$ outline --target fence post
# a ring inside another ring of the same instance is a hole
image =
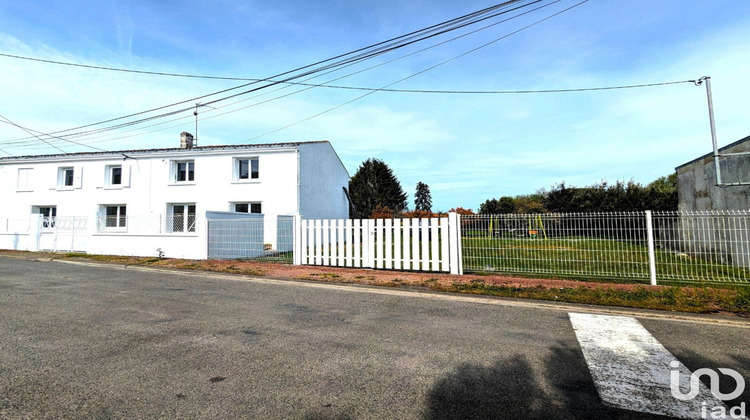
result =
[[[294,225],[293,228],[293,265],[301,265],[302,257],[302,227],[301,218],[300,214],[295,214],[293,220]]]
[[[212,255],[211,254],[211,248],[210,244],[211,238],[211,221],[206,215],[205,222],[206,220],[205,227],[206,231],[205,240],[205,247],[206,245],[205,251],[206,259],[211,259]]]
[[[458,272],[459,276],[464,274],[463,269],[463,259],[462,242],[461,215],[457,213],[456,216],[456,241],[457,239]]]
[[[657,285],[656,273],[654,239],[653,230],[652,215],[652,211],[648,210],[645,211],[646,219],[647,237],[648,247],[649,267],[650,281],[651,285]]]
[[[454,212],[450,212],[448,217],[449,245],[449,263],[450,273],[461,275],[463,274],[461,253],[461,236],[460,219],[458,214]]]
[[[375,268],[375,233],[376,235],[375,226],[375,219],[367,219],[367,236],[366,240],[367,246],[367,268]]]
[[[29,219],[29,234],[28,251],[39,251],[40,247],[41,226],[42,222],[42,218],[41,214],[32,214]]]

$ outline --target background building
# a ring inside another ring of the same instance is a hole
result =
[[[744,267],[750,266],[750,250],[747,246],[750,238],[750,185],[718,186],[713,153],[709,153],[677,167],[678,183],[678,209],[681,213],[676,217],[675,222],[680,224],[680,238],[673,244],[679,244],[679,250],[694,255],[698,255],[708,261]],[[750,183],[750,136],[718,149],[720,154],[749,153],[745,155],[737,155],[720,157],[721,184]],[[691,212],[710,213],[698,218],[686,216]]]
[[[750,210],[750,185],[722,187],[717,186],[715,165],[713,153],[709,153],[677,167],[678,181],[678,194],[679,198],[678,211],[733,210]],[[720,164],[722,183],[734,183],[741,182],[750,183],[750,155],[744,155],[721,157]],[[719,152],[724,154],[750,152],[750,136],[721,148]]]

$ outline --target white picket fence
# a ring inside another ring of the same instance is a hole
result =
[[[298,228],[298,240],[295,256],[295,264],[421,271],[448,272],[455,274],[462,274],[461,266],[460,237],[457,214],[452,213],[446,218],[381,219],[330,219],[300,220]]]

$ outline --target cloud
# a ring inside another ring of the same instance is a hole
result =
[[[132,17],[132,0],[112,0],[112,7],[115,20],[115,28],[116,28],[119,51],[127,60],[129,62],[132,55],[132,48],[134,28]]]
[[[271,94],[217,110],[199,109],[199,144],[237,144],[292,124],[289,128],[252,140],[258,142],[330,140],[352,175],[362,160],[378,156],[392,167],[409,194],[418,180],[431,186],[435,208],[475,207],[487,198],[528,193],[563,180],[574,185],[586,185],[603,180],[633,179],[644,183],[671,172],[674,167],[711,150],[704,90],[689,84],[649,89],[572,94],[467,96],[410,95],[378,93],[302,123],[297,122],[349,101],[361,93],[317,89],[214,118],[216,114],[271,98]],[[720,144],[726,144],[749,134],[745,107],[750,88],[745,74],[750,65],[746,40],[750,39],[750,24],[741,21],[704,36],[671,45],[663,56],[647,52],[625,68],[602,62],[617,55],[596,56],[607,48],[580,34],[567,35],[560,52],[554,42],[526,57],[509,43],[464,62],[412,80],[405,87],[476,89],[520,89],[601,86],[712,76]],[[116,117],[237,85],[233,82],[175,79],[80,69],[21,61],[3,62],[4,76],[0,81],[4,102],[0,114],[37,130],[49,132]],[[199,60],[193,61],[197,68],[186,68],[164,56],[155,60],[137,49],[142,22],[134,21],[131,1],[112,4],[118,49],[95,60],[42,44],[32,44],[0,32],[0,51],[91,64],[181,72],[200,71]],[[195,131],[192,110],[171,118],[183,118],[166,124],[107,133],[81,140],[106,149],[175,147],[180,131]],[[14,154],[50,151],[37,141],[7,143],[27,134],[6,124],[0,124],[0,148]],[[346,83],[377,86],[412,72],[422,61],[415,60],[393,70],[364,75]],[[237,64],[227,61],[224,73],[252,77],[268,74],[248,74],[248,63],[264,69],[263,53],[255,57],[250,50],[246,56],[237,55]],[[287,68],[294,57],[286,61],[268,60],[268,67]],[[304,57],[319,55],[323,50],[304,50]],[[87,150],[77,146],[61,143],[64,150]],[[535,37],[527,37],[520,46],[534,45]],[[494,63],[495,67],[482,68],[476,63]],[[551,34],[562,33],[558,26]]]

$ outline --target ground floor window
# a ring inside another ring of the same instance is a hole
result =
[[[257,202],[245,202],[243,203],[233,203],[233,211],[235,212],[248,213],[261,214],[262,210],[261,203]]]
[[[33,213],[42,215],[42,228],[53,228],[55,225],[55,219],[57,215],[56,206],[34,206],[32,210]]]
[[[170,232],[196,232],[196,206],[193,202],[192,204],[170,204],[168,207],[168,223],[167,227]]]
[[[126,205],[102,205],[103,213],[103,221],[102,226],[106,228],[125,228],[127,225],[127,220]]]

